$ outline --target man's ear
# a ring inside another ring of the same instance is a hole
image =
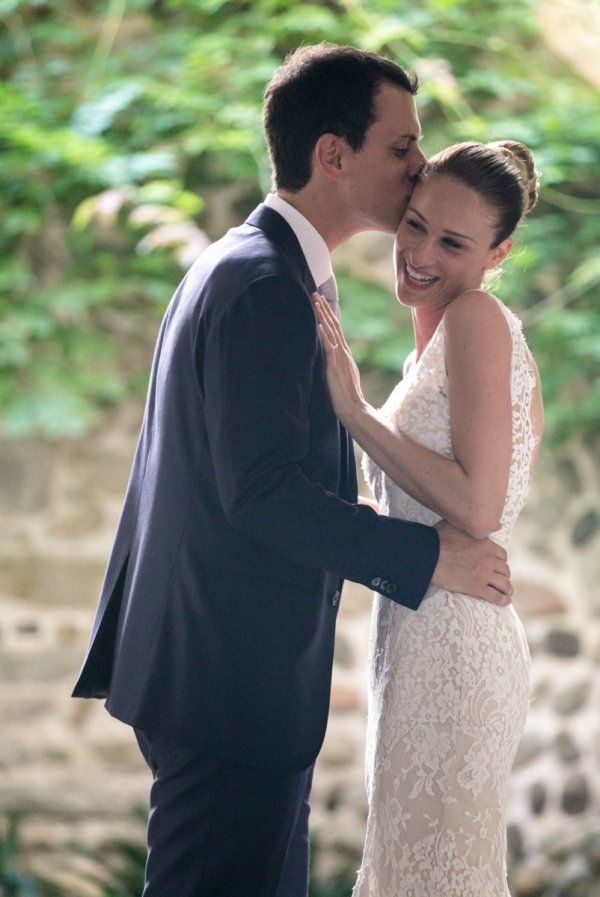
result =
[[[331,133],[327,133],[320,136],[315,144],[314,151],[314,161],[313,170],[316,166],[327,177],[332,180],[340,181],[342,172],[342,159],[345,149],[345,143],[343,139],[337,135]]]
[[[486,269],[491,269],[496,267],[502,263],[509,253],[512,246],[512,239],[507,238],[491,251],[487,259]]]

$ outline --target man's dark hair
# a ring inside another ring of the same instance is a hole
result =
[[[382,82],[391,83],[414,95],[418,88],[418,79],[387,58],[350,47],[323,43],[299,48],[287,57],[283,65],[274,74],[265,91],[263,119],[273,172],[273,188],[296,191],[304,187],[310,179],[314,145],[323,133],[332,133],[344,138],[354,151],[361,150],[368,129],[375,120],[374,100]]]

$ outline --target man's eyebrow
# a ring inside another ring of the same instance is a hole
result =
[[[448,229],[444,229],[444,234],[450,235],[474,242],[476,241],[471,237],[465,234]],[[426,217],[415,208],[410,205],[407,207],[407,211],[409,211],[420,219],[426,224],[428,223]]]
[[[397,135],[396,140],[409,140],[417,142],[421,140],[422,136],[421,134],[407,133],[404,133]]]

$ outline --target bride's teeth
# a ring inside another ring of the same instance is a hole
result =
[[[410,279],[418,283],[423,285],[429,283],[433,283],[436,279],[435,275],[431,277],[420,275],[414,272],[408,262],[405,263],[407,273]]]

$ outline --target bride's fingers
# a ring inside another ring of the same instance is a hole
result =
[[[314,302],[319,326],[323,334],[325,334],[328,342],[332,348],[337,348],[339,340],[339,334],[334,327],[331,319],[324,312],[325,301],[319,300]]]
[[[504,576],[494,573],[490,578],[488,585],[503,595],[507,602],[509,601],[513,593],[512,583]]]
[[[496,559],[494,566],[494,573],[498,574],[504,577],[509,580],[511,575],[510,569],[507,563],[500,559]]]
[[[319,306],[323,315],[330,324],[337,337],[343,337],[343,334],[340,322],[333,312],[326,298],[319,294]]]
[[[335,330],[338,326],[339,322],[333,313],[326,298],[319,293],[315,293],[313,296],[313,302],[320,315],[321,319],[328,321]]]
[[[338,348],[338,337],[331,323],[323,313],[323,302],[315,302],[315,307],[317,315],[318,325],[322,335],[326,351],[329,355],[330,351]]]
[[[326,299],[316,292],[313,299],[319,322],[326,323],[332,335],[334,342],[342,346],[345,350],[349,351],[340,322],[331,309]]]
[[[326,299],[318,294],[314,294],[315,297],[313,301],[314,303],[315,309],[320,321],[327,323],[331,330],[334,328],[334,323],[335,319],[332,314]]]
[[[320,323],[318,324],[322,339],[322,343],[325,349],[325,355],[329,358],[338,347],[338,343],[334,341],[332,336],[328,333],[326,331],[323,325]]]

